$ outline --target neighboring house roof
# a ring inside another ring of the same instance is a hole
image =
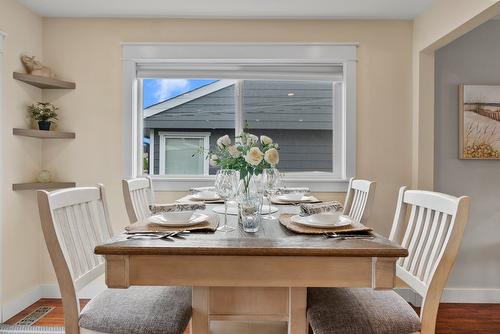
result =
[[[215,82],[204,86],[186,93],[153,105],[144,109],[144,119],[155,115],[159,113],[173,108],[198,98],[212,93],[232,85],[238,81],[236,80],[219,80]]]

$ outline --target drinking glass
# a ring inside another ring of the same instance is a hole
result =
[[[238,185],[238,175],[236,171],[232,170],[219,170],[216,175],[215,182],[215,188],[218,195],[224,200],[225,210],[224,225],[218,228],[219,231],[226,232],[233,231],[235,228],[227,226],[227,204],[228,200],[235,197],[237,193]]]
[[[278,191],[282,186],[282,179],[278,169],[274,168],[267,168],[269,169],[264,169],[262,174],[264,185],[265,194],[268,201],[268,213],[263,212],[264,217],[263,215],[262,219],[266,220],[270,220],[277,219],[271,213],[271,198],[276,195]]]

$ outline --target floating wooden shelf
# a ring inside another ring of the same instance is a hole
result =
[[[76,136],[76,134],[72,132],[47,131],[33,129],[13,128],[13,135],[23,136],[30,137],[45,139],[74,139]]]
[[[77,85],[73,82],[63,81],[58,79],[32,75],[18,72],[13,72],[13,78],[39,88],[46,89],[75,89]]]
[[[71,188],[76,186],[76,182],[50,182],[46,183],[36,182],[30,182],[26,183],[21,183],[13,184],[11,188],[15,191],[30,190],[45,190],[52,189]]]

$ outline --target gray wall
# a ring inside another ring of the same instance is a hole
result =
[[[466,229],[458,260],[448,286],[453,288],[488,289],[500,289],[500,160],[494,161],[481,160],[477,161],[458,160],[458,85],[462,83],[481,84],[500,84],[500,21],[489,21],[436,52],[435,76],[435,190],[454,195],[469,195],[472,199],[472,204],[469,223]],[[493,298],[500,298],[500,290],[483,292]]]

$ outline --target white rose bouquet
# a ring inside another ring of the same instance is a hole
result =
[[[245,190],[247,189],[252,176],[261,174],[264,169],[274,167],[279,163],[279,155],[278,151],[279,147],[270,137],[264,135],[259,137],[251,133],[243,132],[240,136],[236,137],[233,143],[228,135],[220,137],[217,141],[217,146],[215,150],[209,153],[210,165],[224,169],[237,170],[240,174],[240,179],[244,181]]]

